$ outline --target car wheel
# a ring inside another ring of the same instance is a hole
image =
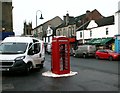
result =
[[[99,59],[99,56],[97,55],[94,57],[97,59]]]
[[[86,58],[86,54],[83,54],[83,58]]]
[[[109,58],[109,61],[112,61],[113,59],[113,57],[111,55]]]
[[[73,56],[76,57],[76,55],[77,54],[73,53]]]

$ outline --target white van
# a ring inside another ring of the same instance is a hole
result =
[[[0,44],[0,70],[3,71],[23,71],[28,72],[32,69],[34,68],[38,68],[43,67],[43,66],[45,59],[44,42],[38,39],[31,37],[8,37],[4,39]]]

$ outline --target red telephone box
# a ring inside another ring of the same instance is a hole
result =
[[[57,38],[53,38],[52,41],[52,53],[51,57],[52,55],[51,69],[52,73],[59,74],[65,74],[70,73],[70,54],[68,53],[70,53],[69,38],[63,37],[55,37]]]

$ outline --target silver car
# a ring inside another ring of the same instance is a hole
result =
[[[95,55],[96,49],[96,46],[94,45],[79,45],[76,50],[74,50],[73,56],[78,57],[83,57],[84,58],[93,56],[92,57],[96,56]]]

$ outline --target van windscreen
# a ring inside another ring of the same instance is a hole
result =
[[[26,49],[28,44],[27,43],[23,43],[9,42],[4,42],[6,43],[1,43],[0,46],[0,53],[3,54],[20,54],[25,53]]]

